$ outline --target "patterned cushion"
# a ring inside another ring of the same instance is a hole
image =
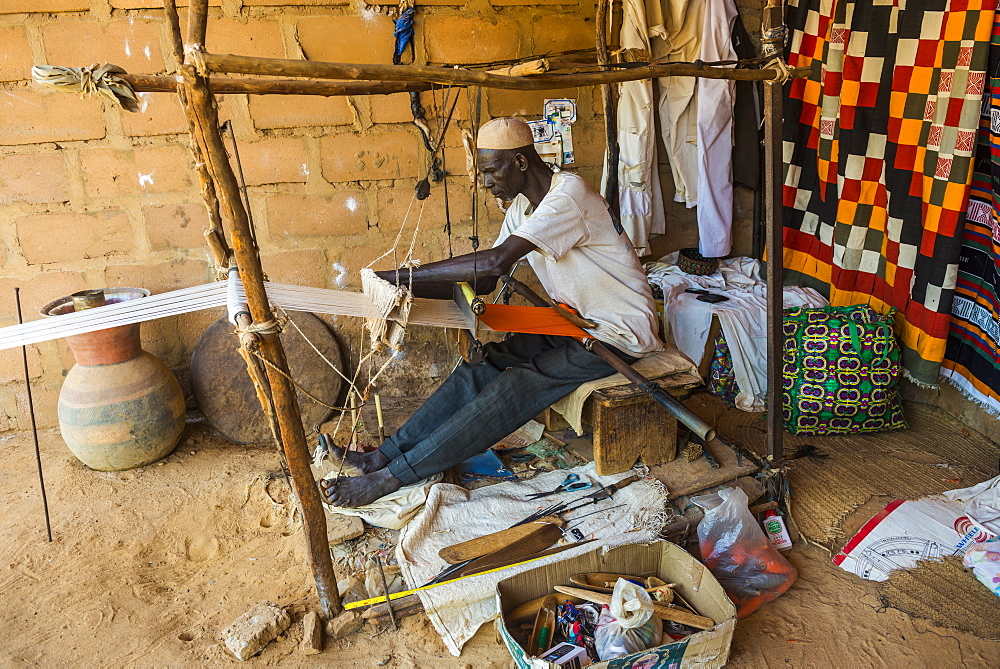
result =
[[[798,308],[786,310],[784,320],[783,391],[783,419],[786,429],[793,434],[824,434],[872,432],[906,427],[897,387],[900,370],[900,350],[892,331],[894,310],[883,316],[867,305],[814,309]]]

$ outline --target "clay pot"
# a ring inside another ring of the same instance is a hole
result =
[[[175,377],[162,361],[141,348],[140,322],[72,336],[66,338],[77,363],[65,377],[58,400],[58,418],[63,439],[74,455],[90,468],[102,471],[118,471],[140,467],[165,457],[176,447],[185,425],[186,409],[183,394]],[[150,291],[134,288],[105,288],[107,304],[148,296]],[[74,311],[71,297],[64,297],[45,306],[42,310],[44,316],[57,316]]]

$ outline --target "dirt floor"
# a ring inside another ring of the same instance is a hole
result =
[[[30,433],[1,436],[6,471],[0,490],[0,590],[3,594],[1,665],[204,666],[237,662],[222,645],[219,631],[258,601],[269,600],[289,608],[294,621],[286,634],[249,661],[253,664],[416,667],[436,666],[507,667],[512,663],[490,627],[483,628],[458,659],[448,655],[424,616],[407,617],[400,632],[365,628],[345,640],[329,642],[323,654],[308,657],[298,651],[303,614],[316,606],[302,537],[272,448],[237,446],[213,436],[200,424],[192,424],[177,451],[160,463],[132,472],[104,473],[88,470],[69,453],[55,430],[42,433],[41,441],[54,541],[47,544]],[[798,583],[785,595],[737,625],[730,665],[740,667],[809,666],[833,663],[851,667],[914,666],[996,666],[1000,645],[883,608],[876,587],[834,567],[822,549],[799,547],[789,554],[800,574]]]

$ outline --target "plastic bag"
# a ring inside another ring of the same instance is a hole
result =
[[[609,660],[647,649],[659,645],[662,631],[662,621],[653,614],[653,606],[651,597],[642,587],[620,578],[614,588],[610,606],[602,607],[595,634],[595,645],[600,661]]]
[[[771,544],[749,510],[747,495],[740,488],[724,488],[715,493],[694,497],[690,501],[705,509],[705,516],[697,528],[702,559],[736,605],[738,618],[744,618],[762,605],[775,599],[792,585],[797,577],[797,571]]]

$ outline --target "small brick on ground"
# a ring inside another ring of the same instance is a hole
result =
[[[227,648],[240,660],[247,660],[258,652],[290,626],[290,617],[283,609],[272,603],[264,601],[255,606],[223,630],[222,635]]]
[[[318,613],[313,611],[306,613],[303,622],[303,638],[300,646],[300,650],[303,654],[312,655],[321,653],[323,649],[323,628],[322,621]]]
[[[364,533],[364,526],[363,522],[359,517],[327,512],[326,515],[328,539],[331,545],[335,545],[360,536]]]
[[[354,610],[349,610],[342,613],[328,622],[326,626],[326,634],[336,639],[341,639],[357,631],[362,625],[364,621],[361,614]]]

